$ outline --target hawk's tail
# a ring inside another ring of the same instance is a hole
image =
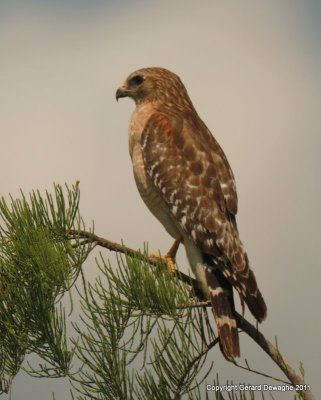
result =
[[[261,293],[258,287],[254,273],[250,268],[248,258],[244,250],[244,263],[237,268],[230,266],[228,267],[223,265],[220,270],[229,283],[236,289],[240,297],[242,304],[246,303],[250,311],[255,318],[258,322],[262,322],[266,318],[267,312],[267,308],[265,302]],[[243,246],[239,248],[241,248],[242,250]]]
[[[265,318],[267,313],[267,308],[265,302],[261,293],[258,287],[253,271],[249,268],[245,274],[239,273],[235,282],[235,287],[241,297],[241,301],[244,300],[253,316],[255,317],[258,322],[262,322]]]
[[[239,335],[238,337],[237,325],[234,314],[235,308],[234,304],[232,287],[231,285],[218,269],[215,269],[205,266],[205,275],[209,291],[214,316],[218,329],[220,347],[223,354],[228,360],[232,360],[236,357],[240,357]]]

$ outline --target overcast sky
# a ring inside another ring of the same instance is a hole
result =
[[[130,247],[139,248],[148,240],[150,249],[168,250],[171,240],[163,228],[144,206],[135,187],[127,145],[128,122],[134,106],[130,99],[115,102],[115,90],[134,69],[149,66],[165,66],[180,75],[198,112],[223,147],[236,176],[239,199],[239,230],[268,307],[268,317],[260,329],[271,341],[277,335],[280,349],[297,370],[301,359],[305,366],[307,383],[311,384],[315,394],[321,396],[320,379],[321,351],[320,291],[321,157],[321,2],[317,0],[228,1],[218,0],[148,2],[144,1],[70,0],[66,1],[0,0],[0,195],[18,195],[21,187],[26,193],[34,188],[51,190],[53,182],[71,184],[80,179],[82,214],[89,225],[94,220],[97,234],[115,241],[123,240]],[[21,374],[14,384],[12,400],[51,399],[51,391],[55,390],[58,399],[69,399],[66,387],[56,382],[41,382]],[[257,369],[282,376],[256,345],[241,334],[241,353]],[[221,383],[231,378],[235,382],[264,383],[262,377],[242,373],[226,363],[215,348],[213,355],[217,360],[213,374],[219,373]],[[86,263],[86,273],[92,277],[99,274],[93,263]],[[183,270],[188,268],[184,253],[180,249],[179,262]],[[275,394],[276,398],[289,399],[289,394]]]

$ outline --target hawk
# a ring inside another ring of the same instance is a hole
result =
[[[239,236],[236,222],[237,206],[236,186],[232,170],[222,149],[205,124],[198,115],[180,78],[175,74],[164,68],[153,67],[140,69],[130,74],[126,80],[116,93],[116,98],[129,97],[135,101],[136,107],[132,115],[129,128],[129,150],[132,161],[135,180],[141,197],[151,212],[163,225],[168,233],[178,242],[183,243],[192,270],[204,295],[210,299],[214,316],[218,329],[220,347],[224,356],[230,360],[240,356],[240,350],[233,294],[233,288],[237,290],[243,306],[244,302],[259,323],[266,317],[267,309],[253,272],[250,268],[247,254]]]

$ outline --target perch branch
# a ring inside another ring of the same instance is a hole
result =
[[[69,230],[67,233],[67,239],[73,239],[78,236],[83,239],[86,239],[84,243],[87,243],[91,241],[93,245],[97,245],[105,248],[109,250],[127,255],[134,258],[141,258],[145,255],[139,250],[135,250],[118,243],[108,240],[95,234],[94,233],[82,230]],[[179,271],[177,271],[177,276],[178,274],[180,280],[192,287],[196,292],[199,290],[195,279],[191,278],[190,276]],[[154,265],[160,265],[160,260],[157,256],[149,255],[147,258],[149,264]]]
[[[296,372],[282,355],[277,347],[267,340],[261,332],[238,313],[236,311],[236,318],[238,326],[241,329],[251,337],[270,357],[279,367],[294,386],[299,385],[305,385],[303,378],[299,375]],[[134,250],[123,245],[108,240],[93,233],[82,230],[69,230],[67,233],[67,238],[72,239],[76,237],[92,241],[93,245],[97,245],[105,248],[109,250],[128,255],[135,258],[142,258],[143,255],[141,251]],[[197,283],[195,279],[177,270],[177,277],[185,283],[191,286],[197,295],[199,295],[199,291]],[[298,390],[302,395],[305,400],[316,400],[314,396],[310,390]],[[147,257],[149,263],[153,265],[159,265],[160,259],[151,255]]]

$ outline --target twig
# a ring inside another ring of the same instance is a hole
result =
[[[287,381],[283,379],[278,378],[274,376],[272,376],[260,371],[252,369],[248,364],[246,360],[246,364],[248,365],[244,366],[240,364],[238,364],[235,360],[231,362],[237,367],[245,370],[259,375],[268,378],[272,379],[276,381],[281,382],[288,385],[291,385],[291,382]]]
[[[282,355],[279,350],[279,349],[272,345],[272,343],[267,340],[261,332],[260,332],[242,316],[236,312],[236,318],[239,329],[240,328],[245,332],[266,352],[279,367],[288,378],[294,386],[301,385],[305,386],[305,383],[302,377],[298,375],[288,362]],[[315,398],[311,391],[309,390],[302,391],[298,390],[305,400],[315,400]]]
[[[176,399],[180,399],[181,397],[181,393],[183,384],[186,378],[186,377],[194,365],[204,356],[219,342],[219,338],[218,337],[215,339],[207,346],[192,360],[190,362],[186,367],[182,374],[181,375],[179,381],[179,383],[174,394],[174,400]]]
[[[302,377],[298,375],[288,362],[282,355],[277,347],[273,346],[256,327],[250,323],[236,311],[236,318],[238,326],[241,329],[251,337],[272,359],[276,363],[293,385],[306,385]],[[141,258],[145,256],[140,252],[98,236],[93,233],[81,230],[69,230],[67,233],[67,239],[73,239],[77,237],[91,240],[95,244],[113,251],[127,255],[134,258]],[[192,287],[197,295],[203,300],[199,295],[199,291],[197,281],[189,276],[179,271],[178,270],[176,276],[182,281]],[[303,391],[297,390],[305,400],[317,400],[309,389]],[[146,256],[146,258],[151,265],[158,265],[163,261],[159,258],[154,256]],[[202,303],[202,307],[206,304]],[[163,264],[166,264],[165,259]]]

